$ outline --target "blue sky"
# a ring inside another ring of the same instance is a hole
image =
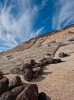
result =
[[[10,49],[14,47],[20,43],[21,43],[30,39],[39,35],[47,34],[48,32],[52,32],[56,30],[58,30],[66,26],[70,25],[74,23],[74,0],[0,0],[0,51],[4,51]]]

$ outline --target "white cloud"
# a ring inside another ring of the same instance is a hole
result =
[[[29,36],[29,40],[32,36],[33,38],[39,35],[44,29],[44,27],[43,27],[39,29],[35,32],[31,33],[30,38]]]
[[[1,43],[4,44],[6,46],[10,47],[9,48],[13,47],[19,43],[17,40],[19,40],[21,42],[25,41],[29,39],[38,35],[39,35],[39,33],[44,29],[42,28],[38,29],[40,30],[34,31],[33,29],[33,25],[39,9],[38,9],[37,5],[34,5],[32,1],[28,0],[12,0],[10,5],[9,6],[5,6],[7,5],[7,2],[5,2],[5,4],[2,8],[2,4],[0,4],[1,5],[0,8],[0,45]],[[17,10],[17,14],[12,13],[12,10],[15,8],[17,7],[18,11]]]
[[[41,5],[41,9],[42,9],[47,5],[48,1],[49,0],[42,0]]]
[[[54,16],[53,19],[53,26],[52,24],[53,28],[54,29],[60,29],[62,24],[63,28],[65,26],[69,24],[69,23],[74,21],[74,10],[73,12],[74,8],[74,0],[57,0],[59,1],[55,3],[57,4],[56,7],[55,14],[52,16]]]

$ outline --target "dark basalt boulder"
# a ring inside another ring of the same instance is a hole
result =
[[[31,64],[27,63],[26,62],[23,66],[22,70],[24,73],[24,70],[28,68],[28,69],[32,69],[32,68]]]
[[[51,56],[51,54],[49,53],[47,53],[47,56]]]
[[[43,68],[40,68],[40,71],[38,71],[38,74],[42,74],[43,72]]]
[[[3,77],[3,73],[4,72],[0,71],[0,79],[4,78]]]
[[[47,59],[46,57],[47,64],[52,64],[53,62],[53,58],[52,57],[48,57]]]
[[[10,80],[9,85],[9,89],[12,89],[18,86],[21,86],[22,84],[21,78],[19,76],[15,76],[14,78]]]
[[[6,92],[2,94],[0,98],[0,100],[15,100],[14,93],[12,92]]]
[[[46,61],[46,58],[43,58],[43,59],[39,61],[40,66],[43,67],[49,63]]]
[[[52,64],[59,63],[63,62],[62,61],[62,60],[58,58],[54,58],[56,59],[53,59]]]
[[[53,62],[53,58],[51,57],[47,57],[49,58],[43,58],[43,59],[39,61],[40,66],[44,67],[45,66],[49,64],[52,64]]]
[[[57,55],[61,58],[63,58],[69,56],[67,53],[62,52]]]
[[[9,80],[7,77],[3,77],[0,81],[0,96],[5,92],[8,90],[8,86]]]
[[[25,88],[17,97],[16,100],[38,100],[38,86],[35,84],[31,84]]]
[[[38,72],[33,72],[33,78],[37,78],[39,76]]]
[[[32,60],[30,62],[31,66],[35,66],[35,64],[37,64],[34,59],[30,59]]]
[[[14,78],[10,80],[10,83],[8,78],[3,76],[2,80],[1,78],[0,81],[0,100],[48,100],[46,98],[46,94],[44,92],[40,93],[38,91],[38,86],[35,84],[31,84],[23,86],[25,85],[23,85],[21,80],[19,76],[15,76]],[[34,72],[32,74],[34,75],[32,77],[36,78],[37,76],[38,78],[39,72],[41,67],[38,68],[37,66],[37,69],[33,69]],[[28,70],[30,70],[29,68]]]
[[[26,68],[23,73],[24,79],[28,81],[30,81],[32,79],[33,71],[27,68]]]
[[[23,75],[25,80],[29,81],[33,79],[33,78],[37,78],[39,75],[40,74],[44,73],[43,72],[43,67],[44,67],[49,64],[53,64],[62,62],[61,59],[57,58],[56,59],[52,57],[46,57],[48,58],[43,58],[43,59],[38,62],[40,63],[36,63],[33,58],[33,60],[31,60],[30,64],[26,63],[25,65],[24,63],[23,70]]]
[[[24,86],[19,86],[14,88],[10,91],[13,92],[15,98],[24,90]]]
[[[43,92],[42,92],[38,94],[38,100],[47,100],[46,94]],[[51,100],[50,98],[49,100]]]

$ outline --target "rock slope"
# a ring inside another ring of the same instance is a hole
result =
[[[36,79],[34,79],[30,82],[33,83],[37,83],[39,87],[40,91],[44,91],[48,96],[52,98],[52,100],[74,100],[74,25],[70,25],[72,26],[69,26],[56,32],[50,33],[46,35],[37,37],[19,45],[12,49],[8,51],[0,53],[0,70],[2,70],[5,74],[9,74],[7,76],[9,78],[11,78],[15,75],[10,74],[9,75],[11,69],[17,67],[22,67],[24,64],[25,63],[29,62],[31,59],[35,59],[35,61],[40,62],[38,61],[44,58],[45,57],[49,57],[47,56],[51,54],[54,58],[59,58],[58,55],[60,52],[64,52],[68,54],[69,54],[69,56],[64,58],[60,58],[64,61],[62,63],[54,64],[52,64],[45,66],[45,69],[43,75],[40,76]],[[22,76],[21,77],[23,81],[24,82],[28,82],[24,80]]]

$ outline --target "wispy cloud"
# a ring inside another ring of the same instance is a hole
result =
[[[33,24],[34,26],[35,19],[37,15],[38,11],[39,10],[37,5],[34,5],[32,1],[30,0],[11,0],[11,2],[7,7],[7,2],[5,2],[4,7],[1,3],[0,6],[0,45],[1,43],[4,47],[7,46],[8,48],[8,49],[13,47],[21,42],[26,41],[31,38],[36,36],[40,34],[39,33],[43,30],[43,27],[39,28],[41,29],[35,30],[33,28]],[[16,9],[17,7],[17,11]]]
[[[34,0],[2,0],[4,1],[4,5],[3,3],[0,3],[0,50],[4,50],[9,49],[17,45],[22,42],[29,40],[29,39],[39,35],[42,33],[49,31],[56,30],[61,29],[59,28],[64,27],[70,24],[70,23],[74,23],[74,0],[50,0],[52,1],[48,0],[41,0],[41,2],[37,2]],[[47,26],[50,27],[49,30],[44,30],[45,28],[47,29]],[[47,10],[46,8],[47,6]],[[44,24],[48,24],[46,25]],[[52,9],[49,9],[50,8]]]
[[[74,0],[58,0],[58,2],[54,2],[56,3],[54,5],[56,9],[55,10],[53,17],[53,24],[52,25],[53,29],[59,29],[63,26],[64,27],[69,24],[69,23],[74,22],[74,10],[73,12],[74,8]]]
[[[41,5],[40,6],[42,10],[47,4],[48,2],[48,0],[42,0]]]

